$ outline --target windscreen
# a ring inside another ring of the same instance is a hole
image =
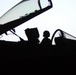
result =
[[[46,7],[50,5],[50,0],[23,0],[20,2],[8,11],[2,16],[1,16],[0,20],[0,24],[4,24],[11,21],[24,17],[28,16],[30,13],[33,13]]]
[[[64,31],[59,29],[57,29],[54,33],[52,39],[52,44],[55,45],[56,45],[55,40],[55,38],[62,37],[65,39],[69,40],[73,40],[76,41],[76,37],[75,37]]]

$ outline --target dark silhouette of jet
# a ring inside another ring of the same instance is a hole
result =
[[[46,31],[45,30],[43,35],[44,37],[41,43],[39,43],[39,39],[38,39],[40,35],[39,36],[39,32],[37,28],[30,28],[29,30],[29,28],[25,30],[25,34],[27,35],[28,39],[28,41],[25,41],[18,36],[15,32],[13,28],[14,28],[25,22],[42,13],[48,10],[53,7],[52,1],[51,0],[47,0],[50,2],[50,6],[48,6],[42,9],[40,2],[40,0],[38,0],[38,5],[39,3],[40,10],[34,11],[36,12],[31,13],[25,17],[20,18],[9,22],[2,25],[1,23],[0,28],[0,35],[4,33],[8,34],[7,33],[8,30],[9,32],[12,28],[13,32],[12,33],[19,37],[22,40],[19,42],[14,42],[4,41],[0,41],[0,73],[3,73],[0,75],[7,73],[9,75],[17,75],[21,74],[22,75],[27,73],[27,72],[28,69],[29,73],[33,74],[31,72],[31,70],[33,70],[32,72],[38,71],[35,73],[37,73],[41,74],[41,73],[42,72],[42,74],[44,73],[48,70],[47,74],[48,73],[52,74],[56,74],[55,75],[60,73],[60,75],[65,75],[67,71],[67,75],[70,74],[74,75],[73,74],[75,69],[72,67],[76,67],[76,40],[75,40],[76,38],[73,36],[60,29],[57,29],[53,34],[51,40],[48,38],[50,36],[50,32]],[[59,37],[54,36],[56,35],[58,31],[61,33]],[[16,6],[25,1],[30,1],[28,0],[23,0],[18,4]],[[53,39],[56,44],[57,45],[52,45],[52,43]],[[74,38],[75,39],[68,38],[67,36]],[[43,69],[44,70],[45,68],[45,71],[42,71]],[[40,73],[40,69],[41,71]],[[73,73],[72,71],[73,69]]]

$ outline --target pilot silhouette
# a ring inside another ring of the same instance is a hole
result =
[[[44,37],[41,43],[41,45],[49,47],[50,45],[51,47],[51,40],[49,39],[50,35],[49,31],[44,31],[43,33],[43,37]]]

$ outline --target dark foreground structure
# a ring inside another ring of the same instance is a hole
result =
[[[44,44],[39,43],[38,37],[39,39],[39,34],[37,28],[30,29],[26,29],[25,32],[28,38],[28,41],[25,41],[16,34],[15,33],[15,32],[14,28],[25,22],[42,13],[48,10],[53,7],[53,5],[51,1],[52,0],[46,0],[49,4],[49,5],[42,7],[41,3],[39,3],[43,1],[41,0],[37,0],[37,5],[39,9],[38,10],[36,9],[30,12],[31,13],[25,13],[24,11],[24,16],[22,16],[22,14],[15,19],[5,23],[4,18],[8,16],[12,9],[13,11],[15,7],[15,9],[19,7],[17,6],[23,6],[25,4],[29,4],[24,2],[32,1],[34,0],[23,0],[15,6],[7,12],[1,17],[0,21],[3,21],[1,25],[0,26],[0,35],[4,33],[7,35],[7,31],[9,31],[13,33],[14,34],[19,37],[21,41],[19,42],[0,41],[0,71],[1,75],[24,75],[28,73],[29,74],[36,74],[34,75],[38,74],[40,75],[40,74],[44,75],[42,74],[48,74],[46,75],[50,74],[59,75],[59,74],[61,75],[70,74],[75,75],[76,59],[76,40],[71,39],[72,38],[68,39],[67,36],[64,34],[66,34],[74,38],[75,39],[76,39],[76,38],[70,35],[59,29],[55,31],[49,44],[47,41],[44,41],[48,43],[42,43]],[[60,32],[59,37],[55,37],[55,34],[58,32]],[[44,40],[48,40],[48,35],[47,38],[45,36]],[[55,43],[55,45],[52,45],[53,40]],[[18,14],[17,12],[16,16]]]
[[[48,73],[47,72],[51,74],[53,73],[54,74],[59,74],[64,75],[66,72],[67,74],[71,73],[73,74],[72,70],[74,71],[73,67],[75,67],[76,65],[76,59],[75,61],[76,55],[76,41],[74,40],[68,39],[63,36],[64,35],[62,31],[58,29],[54,34],[52,38],[53,38],[56,32],[59,31],[61,32],[61,36],[59,37],[57,37],[53,40],[55,40],[56,45],[54,45],[50,44],[49,46],[46,44],[40,45],[42,44],[38,44],[37,38],[40,36],[36,34],[39,33],[36,30],[36,28],[32,29],[27,29],[26,31],[27,35],[29,38],[29,40],[28,41],[12,42],[0,41],[0,65],[1,65],[0,67],[3,72],[1,73],[8,73],[8,75],[22,74],[26,74],[27,71],[31,72],[32,71],[31,75],[33,73],[35,73],[35,71],[39,73],[39,74],[42,73],[46,73],[44,72]],[[30,39],[30,32],[31,30],[31,36],[34,36],[32,37],[31,38],[33,39]],[[33,35],[35,32],[36,36],[34,35]],[[33,34],[32,33],[33,31]],[[31,41],[32,40],[34,41]]]

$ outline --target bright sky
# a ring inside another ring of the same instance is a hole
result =
[[[28,21],[20,26],[16,28],[16,33],[24,39],[26,40],[27,39],[24,32],[24,29],[34,27],[38,27],[39,32],[40,34],[40,39],[39,37],[40,41],[43,37],[42,36],[44,30],[49,30],[51,34],[52,37],[52,35],[56,29],[61,29],[70,34],[74,36],[76,36],[76,32],[75,34],[76,30],[76,0],[52,0],[53,4],[53,8],[38,16]],[[0,0],[0,16],[1,16],[9,9],[20,1],[22,0],[5,0],[7,1],[3,0]],[[12,40],[18,40],[18,38],[16,36],[12,35],[7,36],[3,35],[4,37],[1,39]]]

